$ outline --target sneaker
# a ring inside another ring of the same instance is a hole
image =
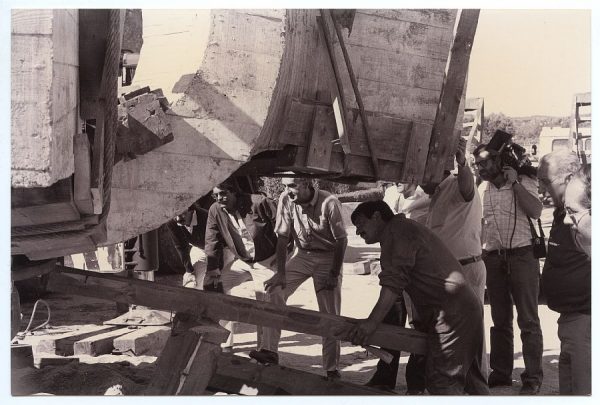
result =
[[[197,287],[197,283],[195,275],[193,273],[186,272],[183,276],[182,286],[186,288],[195,288]]]
[[[524,382],[520,390],[519,395],[536,395],[540,392],[541,384],[533,382]]]
[[[253,350],[249,352],[249,357],[255,360],[261,364],[268,365],[272,364],[277,365],[279,360],[278,353],[263,349],[259,350],[260,351]]]
[[[504,377],[494,371],[492,371],[489,376],[488,379],[488,384],[489,388],[504,386],[512,386],[512,378],[510,377]]]
[[[339,380],[341,379],[341,375],[339,371],[337,370],[333,370],[331,371],[327,371],[327,373],[326,380],[330,381]]]

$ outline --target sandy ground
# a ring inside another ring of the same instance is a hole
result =
[[[13,394],[47,393],[65,395],[101,395],[111,386],[118,383],[123,385],[126,394],[140,394],[154,371],[153,364],[157,358],[150,356],[133,357],[122,355],[104,355],[96,357],[79,358],[81,363],[77,365],[49,366],[39,370],[26,369],[12,370]],[[44,297],[52,309],[51,326],[75,329],[87,324],[99,324],[116,316],[114,303],[83,297],[52,294]],[[284,331],[280,345],[280,363],[285,366],[317,374],[323,374],[321,367],[321,337]],[[378,278],[373,275],[345,275],[342,284],[342,315],[359,318],[368,316],[377,299],[379,291]],[[544,339],[544,351],[543,360],[544,380],[541,391],[543,395],[558,395],[558,358],[560,346],[556,322],[558,315],[541,304],[539,309]],[[343,380],[363,384],[371,377],[378,359],[367,353],[361,348],[342,342],[340,367]],[[354,235],[354,230],[349,228],[349,245],[345,260],[346,264],[378,256],[378,246],[366,246],[361,239]],[[515,368],[513,374],[514,385],[509,388],[494,388],[490,391],[494,395],[517,395],[520,388],[520,375],[524,367],[518,329],[515,320]],[[240,324],[236,330],[234,353],[245,356],[256,346],[255,326]],[[311,280],[307,280],[288,301],[288,305],[317,310],[317,304]],[[403,352],[395,391],[403,394],[407,387],[403,377],[408,355]],[[157,276],[156,283],[179,284],[181,275]],[[25,329],[34,303],[24,303],[22,310],[24,317],[20,330]],[[238,287],[237,295],[251,297],[250,282]],[[491,325],[490,307],[485,305],[485,321],[487,326]],[[547,225],[548,210],[544,212]],[[489,334],[486,338],[489,350]],[[41,309],[39,317],[43,318]]]

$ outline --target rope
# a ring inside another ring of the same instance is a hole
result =
[[[117,85],[120,55],[120,10],[112,9],[109,14],[109,30],[100,89],[100,106],[104,111],[104,143],[103,147],[104,159],[104,166],[102,175],[103,185],[102,189],[103,193],[102,211],[98,218],[98,224],[88,225],[89,217],[85,217],[78,221],[73,221],[58,223],[16,227],[11,229],[13,242],[18,242],[54,239],[61,239],[67,237],[89,236],[105,223],[110,209],[111,183],[114,160],[117,127],[118,123],[117,103]],[[83,229],[64,231],[65,224],[83,226]]]
[[[41,328],[49,324],[51,317],[51,310],[49,305],[46,301],[39,299],[34,305],[30,319],[25,331],[17,333],[17,334],[10,343],[14,343],[18,340],[24,339],[26,335],[30,332]],[[36,313],[37,307],[39,303],[43,303],[46,306],[48,315],[46,321],[32,329],[30,329],[34,318]]]

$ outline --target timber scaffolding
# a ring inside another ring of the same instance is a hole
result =
[[[276,366],[263,366],[250,364],[247,360],[234,356],[221,356],[220,344],[227,339],[228,331],[219,326],[217,320],[228,320],[347,340],[348,333],[357,320],[351,318],[231,296],[223,294],[161,284],[148,281],[57,266],[48,277],[47,290],[54,292],[80,295],[160,310],[176,312],[171,333],[157,360],[156,372],[145,394],[150,395],[203,395],[210,383],[212,388],[219,388],[226,392],[237,392],[232,387],[240,385],[255,387],[259,394],[328,395],[371,395],[385,393],[374,389],[339,381],[330,382],[311,374]],[[412,353],[426,354],[426,334],[410,329],[381,323],[370,337],[368,344]],[[53,346],[58,354],[72,355],[74,351],[91,351],[90,332],[77,337],[70,335],[65,339],[57,338],[44,346]],[[99,332],[109,334],[111,338],[123,335],[122,331],[100,328]],[[300,378],[307,384],[298,384]],[[105,343],[106,337],[97,340]]]
[[[182,212],[217,184],[234,174],[274,175],[287,170],[338,181],[385,180],[417,183],[440,179],[447,159],[452,155],[460,137],[468,63],[478,18],[479,10],[215,10],[180,13],[177,32],[158,23],[145,38],[133,84],[145,90],[117,100],[118,38],[123,30],[123,12],[116,10],[13,10],[11,86],[12,132],[11,253],[41,259],[95,250],[96,245],[118,243],[154,229]],[[158,363],[160,371],[151,393],[202,393],[216,366],[223,334],[213,321],[227,319],[342,339],[357,320],[201,291],[159,285],[155,283],[62,268],[47,275],[49,290],[136,304],[209,318],[208,326],[190,320],[181,335],[173,335]],[[369,344],[422,354],[425,349],[425,335],[404,328],[379,325]],[[149,142],[130,141],[131,133],[151,135]],[[179,12],[161,10],[161,18],[167,20]],[[175,364],[168,357],[177,354]]]
[[[418,183],[440,180],[446,160],[452,156],[460,137],[468,63],[478,19],[479,10],[292,10],[166,10],[143,12],[146,30],[132,49],[141,53],[132,85],[147,92],[129,94],[130,99],[116,98],[118,59],[114,51],[121,42],[113,40],[130,26],[124,10],[12,10],[12,133],[12,252],[36,260],[94,250],[96,246],[118,243],[160,227],[233,174],[274,176],[291,169],[305,176],[323,177],[338,181],[382,180]]]

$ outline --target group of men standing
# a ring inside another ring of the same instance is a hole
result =
[[[539,218],[542,209],[535,172],[519,171],[513,167],[503,165],[498,152],[483,145],[474,152],[478,174],[483,181],[478,191],[463,152],[456,152],[457,174],[448,173],[440,184],[426,184],[421,187],[429,197],[427,213],[420,222],[395,214],[383,200],[361,203],[351,216],[357,234],[368,243],[381,243],[380,296],[370,316],[356,325],[345,338],[363,346],[380,323],[403,319],[407,314],[398,314],[398,308],[408,308],[413,327],[427,334],[428,354],[408,362],[407,377],[409,391],[419,393],[425,390],[432,394],[489,394],[489,387],[512,385],[513,358],[513,302],[517,310],[517,322],[521,331],[525,369],[522,375],[521,394],[538,394],[542,381],[542,336],[537,309],[540,280],[539,263],[533,252],[531,219]],[[215,201],[208,211],[205,239],[206,267],[205,276],[199,265],[189,266],[184,277],[184,286],[211,289],[228,293],[242,282],[253,280],[258,299],[282,305],[306,279],[312,278],[320,312],[340,315],[342,266],[347,242],[347,235],[339,200],[329,193],[315,188],[309,179],[290,177],[281,180],[285,188],[277,204],[261,194],[242,194],[226,181],[212,190]],[[574,272],[579,277],[568,293],[585,286],[585,276],[589,277],[589,256],[579,247],[589,243],[589,237],[580,237],[576,245],[572,228],[557,224],[556,213],[546,264],[551,284],[559,284],[565,262],[565,249],[582,268]],[[568,298],[560,290],[556,305],[550,305],[552,293],[547,294],[550,307],[560,312],[559,334],[563,323],[585,328],[590,322],[589,293],[587,304]],[[249,353],[251,357],[264,364],[277,364],[280,330],[258,327],[257,349]],[[570,326],[562,329],[561,343],[569,342],[569,359],[561,357],[561,371],[571,364],[569,380],[581,380],[580,351]],[[329,379],[339,379],[340,342],[332,338],[323,338],[323,366]],[[380,364],[371,384],[394,388],[400,353],[395,353],[394,364],[387,367]],[[486,284],[492,315],[490,362],[491,372],[488,377],[484,334],[483,307]],[[548,176],[539,178],[553,198],[558,210],[565,211],[564,188],[554,194],[550,190],[558,181]],[[585,203],[576,195],[569,210],[585,210]],[[232,324],[226,324],[232,333],[223,350],[231,350],[234,336]],[[571,393],[581,393],[578,384],[571,382]],[[573,176],[579,167],[572,166],[569,173]],[[560,238],[559,249],[551,244]],[[415,382],[411,388],[409,369]],[[545,173],[543,160],[539,172]]]

